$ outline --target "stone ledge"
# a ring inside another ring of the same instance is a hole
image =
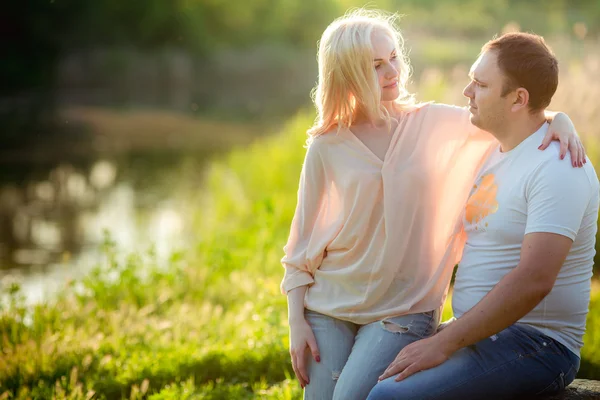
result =
[[[600,400],[600,381],[580,379],[576,379],[564,391],[559,394],[548,397],[544,397],[544,400]]]

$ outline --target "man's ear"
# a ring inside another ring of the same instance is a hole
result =
[[[529,99],[529,95],[528,91],[524,88],[520,87],[515,90],[514,101],[511,110],[514,111],[518,111],[524,108],[528,107]]]

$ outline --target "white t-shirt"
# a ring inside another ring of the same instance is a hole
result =
[[[599,185],[597,176],[589,160],[583,168],[572,168],[569,155],[562,161],[558,157],[560,145],[554,141],[544,152],[537,149],[547,131],[548,125],[544,124],[541,128],[509,152],[502,153],[499,148],[491,154],[479,173],[466,206],[463,221],[467,239],[462,259],[459,264],[454,286],[453,311],[457,318],[477,304],[503,277],[517,266],[520,260],[521,245],[526,234],[536,232],[556,233],[568,237],[574,241],[551,292],[529,313],[517,322],[532,326],[561,343],[579,356],[588,310],[599,206]]]

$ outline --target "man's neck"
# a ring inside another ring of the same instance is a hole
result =
[[[535,115],[529,115],[521,120],[509,124],[500,131],[494,134],[501,143],[501,152],[508,152],[516,147],[527,138],[540,129],[542,125],[546,122],[546,120],[543,114],[537,114]]]

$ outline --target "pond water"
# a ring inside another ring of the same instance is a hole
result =
[[[109,152],[79,152],[75,155],[51,157],[33,157],[34,153],[41,154],[39,149],[18,153],[0,150],[0,295],[16,280],[29,303],[43,300],[62,287],[67,280],[81,277],[102,260],[101,246],[108,232],[120,252],[145,252],[152,248],[159,261],[165,259],[175,250],[185,248],[195,235],[185,213],[191,209],[190,198],[201,190],[202,178],[207,162],[214,156],[227,150],[228,146],[244,144],[256,136],[256,129],[248,124],[232,127],[230,123],[226,130],[235,142],[225,146],[221,134],[219,146],[206,146],[199,140],[192,146],[188,140],[177,140],[175,146],[154,145],[113,154]],[[220,128],[212,122],[208,132],[201,133],[206,137]],[[153,136],[160,137],[160,132],[154,132]],[[194,132],[195,124],[187,130]]]
[[[152,169],[144,167],[144,163],[131,163],[102,159],[93,160],[89,165],[83,166],[64,162],[44,172],[35,170],[31,176],[40,176],[19,182],[4,180],[0,186],[0,281],[4,287],[15,280],[20,283],[29,301],[40,301],[68,279],[79,277],[100,261],[100,246],[108,232],[121,252],[144,251],[153,246],[159,259],[166,257],[175,249],[186,245],[186,218],[181,213],[181,194],[174,190],[174,184],[169,184],[159,177],[175,173],[182,163],[190,161],[184,156],[181,160],[171,160],[158,164],[153,160]],[[197,166],[201,169],[201,162],[197,159]],[[140,178],[142,170],[147,174]]]

